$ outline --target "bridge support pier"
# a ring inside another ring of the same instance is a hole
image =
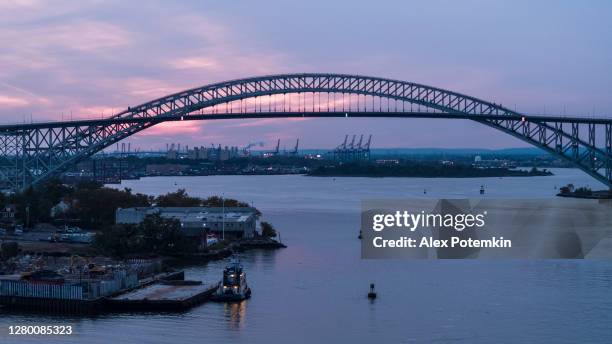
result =
[[[606,153],[609,157],[612,156],[612,124],[610,123],[609,123],[605,125],[605,135]],[[606,163],[606,176],[608,180],[612,180],[612,159],[608,159]],[[609,188],[612,192],[612,185],[609,185]]]
[[[16,190],[20,189],[26,184],[24,171],[24,162],[23,157],[25,137],[24,133],[14,132],[12,133],[4,133],[0,134],[0,190]]]

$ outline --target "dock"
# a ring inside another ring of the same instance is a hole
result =
[[[62,278],[56,281],[32,281],[22,279],[20,275],[4,275],[0,277],[0,306],[7,309],[16,309],[57,313],[72,313],[97,314],[108,311],[127,310],[155,310],[180,311],[201,303],[207,300],[216,289],[216,285],[207,284],[197,281],[184,281],[184,271],[164,272],[148,276],[139,280],[135,272],[130,272],[119,270],[114,272],[105,279],[96,279],[84,278],[80,280]]]
[[[136,290],[107,299],[106,304],[108,310],[115,311],[182,311],[200,304],[208,300],[217,289],[217,285],[204,283],[197,281],[185,281],[177,280],[175,281],[161,281]]]

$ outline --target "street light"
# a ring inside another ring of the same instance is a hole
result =
[[[222,194],[222,229],[222,240],[225,240],[225,235],[224,237],[225,229],[225,221],[224,198],[224,194]]]

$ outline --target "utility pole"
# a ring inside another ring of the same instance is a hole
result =
[[[25,209],[26,213],[26,228],[30,228],[30,208],[29,204],[28,204]]]
[[[222,194],[222,240],[225,240],[225,235],[224,237],[225,231],[225,215],[224,198],[224,194]]]

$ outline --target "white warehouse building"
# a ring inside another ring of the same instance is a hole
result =
[[[251,238],[255,236],[258,217],[258,213],[254,208],[248,207],[136,207],[131,208],[118,208],[116,211],[116,224],[139,224],[149,215],[159,214],[161,217],[178,219],[181,223],[181,226],[188,236],[197,236],[206,232],[215,234],[221,237],[225,231],[225,238]]]

